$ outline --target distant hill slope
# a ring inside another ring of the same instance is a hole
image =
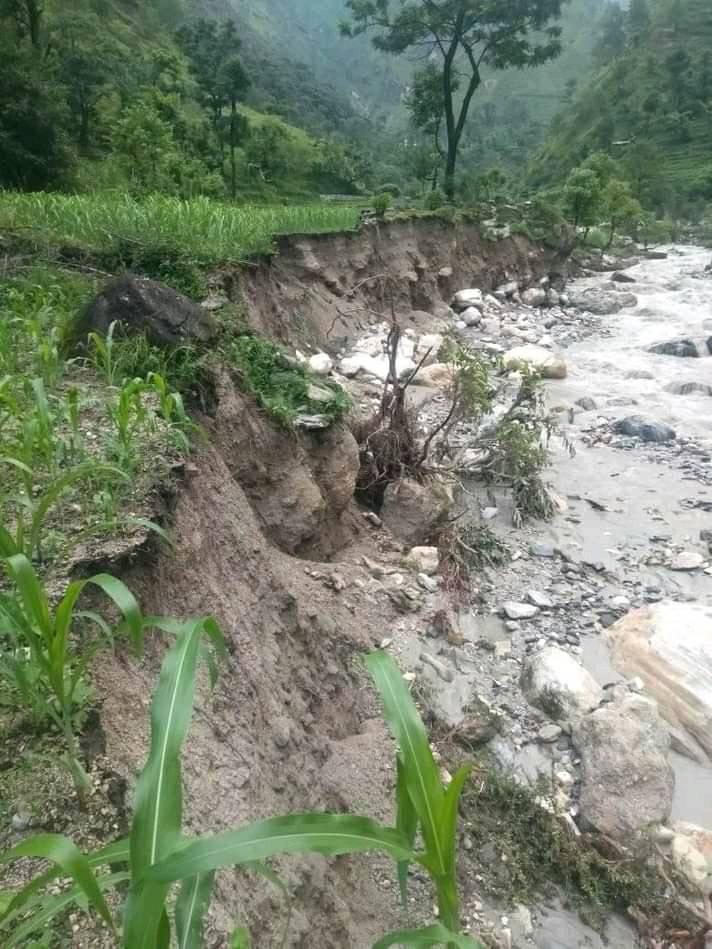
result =
[[[232,17],[237,24],[243,43],[243,55],[255,83],[256,105],[262,108],[272,108],[293,122],[305,125],[312,131],[338,130],[347,135],[363,137],[377,129],[385,133],[396,127],[402,127],[405,115],[401,104],[410,71],[406,64],[376,51],[365,36],[354,41],[340,36],[338,26],[345,13],[345,0],[192,0],[186,5],[190,16]]]
[[[651,0],[649,29],[634,43],[629,41],[623,52],[597,73],[554,122],[548,141],[530,163],[530,180],[534,186],[559,181],[569,170],[594,150],[606,150],[626,164],[644,199],[658,210],[685,211],[712,199],[712,5],[709,0]]]

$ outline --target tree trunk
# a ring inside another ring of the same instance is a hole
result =
[[[26,0],[26,6],[30,38],[32,45],[35,49],[40,49],[41,43],[41,29],[42,9],[36,0]]]
[[[454,201],[455,189],[455,176],[457,160],[457,143],[452,139],[448,138],[446,162],[444,176],[444,189],[446,197],[450,202]]]
[[[233,100],[231,104],[230,137],[231,179],[231,195],[233,202],[236,197],[237,178],[236,173],[236,125],[237,117],[236,100]]]
[[[82,154],[86,155],[89,149],[90,110],[87,105],[80,106],[80,123],[78,141],[79,149]]]

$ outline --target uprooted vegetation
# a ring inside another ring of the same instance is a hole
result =
[[[418,414],[407,405],[408,387],[418,384],[418,375],[432,353],[425,352],[416,368],[399,376],[397,363],[402,330],[392,309],[385,347],[388,369],[378,409],[371,417],[358,419],[352,427],[361,449],[361,466],[357,486],[358,496],[378,510],[387,487],[405,478],[426,481],[435,477],[455,480],[466,477],[506,488],[512,494],[515,523],[531,518],[551,518],[556,507],[541,475],[549,462],[548,443],[557,430],[554,418],[546,412],[539,377],[528,369],[521,370],[513,389],[498,360],[467,348],[454,338],[446,338],[436,356],[446,380],[445,403],[434,422],[418,436]],[[465,450],[451,446],[450,437],[463,422],[477,433]]]
[[[609,913],[616,911],[632,915],[649,939],[660,940],[652,945],[668,945],[672,932],[680,939],[691,937],[702,929],[704,921],[693,903],[680,896],[690,888],[652,839],[643,839],[631,849],[597,834],[582,834],[556,808],[552,796],[550,779],[542,777],[533,785],[523,783],[493,766],[486,754],[475,769],[475,779],[463,795],[462,816],[483,881],[487,893],[510,904],[532,904],[543,894],[552,894],[558,886],[565,898],[593,927],[598,928]]]

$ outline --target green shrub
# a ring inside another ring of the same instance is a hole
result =
[[[438,189],[428,192],[424,200],[424,209],[431,211],[435,211],[443,207],[447,204],[447,200],[443,192]]]
[[[291,428],[300,415],[323,415],[329,424],[335,422],[344,416],[350,407],[350,401],[344,390],[334,383],[312,376],[305,367],[286,357],[279,347],[267,340],[256,336],[241,335],[228,342],[224,354],[231,366],[236,369],[243,385],[270,414],[284,427]]]
[[[384,217],[386,213],[392,206],[393,202],[393,198],[391,194],[387,192],[383,192],[374,196],[372,202],[374,209],[379,217]]]
[[[78,709],[78,698],[85,690],[85,674],[89,663],[104,639],[112,646],[120,627],[112,627],[97,613],[77,613],[77,602],[87,584],[99,587],[122,613],[137,652],[142,648],[143,620],[135,599],[121,582],[105,574],[70,583],[56,607],[52,610],[49,598],[28,559],[18,551],[11,536],[0,527],[0,552],[14,591],[0,594],[0,678],[16,700],[30,709],[39,724],[51,719],[63,737],[66,762],[71,772],[79,798],[84,801],[90,783],[82,767],[75,729],[75,719]],[[81,640],[77,636],[75,627],[80,618],[85,626]],[[87,635],[93,627],[97,635]]]

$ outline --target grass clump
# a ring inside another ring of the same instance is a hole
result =
[[[230,366],[236,370],[244,387],[271,416],[283,427],[291,429],[302,416],[322,416],[326,425],[339,421],[348,412],[351,403],[346,393],[340,386],[313,375],[302,365],[286,356],[278,346],[267,340],[256,336],[240,335],[229,341],[224,354]]]
[[[509,904],[520,903],[531,905],[552,883],[562,887],[569,899],[591,924],[600,924],[610,911],[627,911],[631,906],[641,910],[644,917],[666,928],[694,926],[693,919],[681,918],[681,906],[671,898],[670,885],[649,858],[653,850],[644,842],[638,851],[621,850],[618,854],[599,852],[587,837],[575,838],[568,833],[558,816],[542,805],[550,796],[549,783],[544,779],[534,786],[523,785],[497,768],[483,768],[476,782],[464,792],[464,814],[487,889],[496,898]]]

